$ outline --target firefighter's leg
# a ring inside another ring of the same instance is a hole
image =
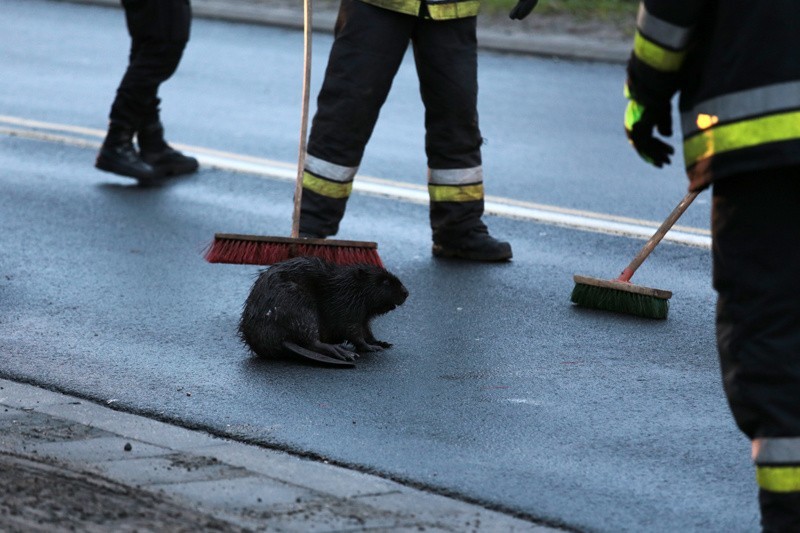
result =
[[[176,71],[189,37],[191,14],[188,0],[124,0],[127,27],[131,36],[131,48],[128,67],[118,87],[115,99],[111,107],[109,132],[98,157],[98,167],[118,173],[145,179],[172,173],[156,166],[157,160],[148,155],[164,152],[166,144],[163,140],[163,128],[160,132],[158,87]],[[138,140],[142,151],[147,157],[143,158],[133,147],[131,138],[140,133]]]
[[[498,261],[510,259],[512,255],[510,244],[491,237],[481,218],[484,210],[484,191],[480,149],[482,141],[478,123],[477,100],[477,64],[476,17],[443,21],[424,20],[413,38],[416,65],[420,80],[421,94],[425,107],[426,147],[429,168],[428,179],[433,246],[435,256],[475,260]]]
[[[342,0],[335,30],[335,37],[310,131],[304,172],[301,208],[300,230],[303,235],[325,237],[336,234],[350,194],[353,180],[374,127],[381,107],[385,101],[408,44],[416,18],[373,6],[356,0]]]
[[[158,88],[166,80],[173,75],[179,64],[184,49],[190,37],[192,15],[189,0],[163,0],[155,2],[149,0],[145,2],[150,13],[143,13],[137,19],[133,10],[129,10],[128,22],[132,34],[140,44],[135,63],[139,63],[155,53],[163,55],[162,68],[144,72]],[[147,100],[140,126],[137,131],[137,140],[140,154],[143,160],[157,169],[164,175],[170,176],[192,173],[198,169],[197,159],[185,155],[169,146],[164,136],[164,127],[160,119],[159,98],[155,95]],[[154,45],[165,47],[168,52],[164,53],[159,49],[151,49]]]
[[[724,388],[737,424],[752,441],[764,531],[772,533],[800,531],[800,275],[800,248],[795,244],[800,231],[800,167],[767,172],[751,173],[722,181],[714,186],[712,222],[714,270],[714,285],[718,293],[717,332]]]

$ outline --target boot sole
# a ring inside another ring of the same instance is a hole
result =
[[[494,262],[509,261],[512,257],[512,251],[509,249],[492,254],[466,251],[457,249],[445,248],[439,245],[434,244],[432,248],[432,255],[439,258],[460,259],[475,261]]]
[[[156,165],[155,168],[159,169],[163,174],[165,176],[173,177],[181,175],[191,174],[197,172],[199,165],[196,164],[188,165],[176,166],[164,166]]]
[[[146,174],[132,170],[128,167],[114,163],[102,156],[98,156],[95,163],[95,167],[100,170],[113,173],[121,176],[130,177],[141,181],[148,182],[156,181],[163,176],[159,173]]]

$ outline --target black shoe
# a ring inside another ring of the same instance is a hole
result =
[[[132,132],[118,125],[112,124],[105,140],[96,159],[95,167],[102,170],[137,179],[143,182],[152,182],[158,180],[161,176],[160,172],[141,158],[134,148],[132,142]]]
[[[454,239],[441,240],[433,243],[432,252],[434,257],[462,259],[476,261],[506,261],[512,259],[512,249],[508,242],[500,241],[489,235],[488,230],[484,227],[474,228],[464,235]]]
[[[160,152],[151,152],[141,151],[141,158],[144,162],[152,166],[156,169],[161,172],[163,176],[175,176],[193,173],[197,171],[199,167],[197,159],[188,156],[168,146],[166,149]]]
[[[197,159],[187,156],[168,145],[164,138],[164,128],[160,121],[156,119],[142,126],[138,132],[137,137],[141,158],[147,163],[156,168],[165,176],[176,176],[196,172],[199,167]]]

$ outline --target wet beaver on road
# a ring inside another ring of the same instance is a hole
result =
[[[358,357],[358,353],[377,351],[392,345],[374,337],[370,327],[370,320],[394,309],[406,300],[409,292],[397,277],[383,268],[370,265],[336,265],[315,257],[298,257],[277,264],[260,272],[245,303],[239,326],[240,336],[255,354],[267,357],[284,354],[288,351],[308,356],[303,350],[342,361],[351,362]]]

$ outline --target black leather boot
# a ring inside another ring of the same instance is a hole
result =
[[[435,257],[461,259],[476,261],[506,261],[512,259],[512,252],[511,245],[507,242],[496,239],[490,235],[487,228],[483,224],[470,229],[459,235],[449,235],[445,232],[438,232],[432,247],[432,253]]]
[[[164,138],[164,130],[160,120],[143,126],[137,134],[137,139],[142,160],[154,167],[165,176],[176,176],[196,172],[199,166],[197,159],[185,155],[169,146]]]
[[[133,132],[131,128],[119,123],[111,122],[106,137],[96,159],[95,167],[102,170],[137,179],[141,182],[151,182],[159,179],[161,175],[159,171],[141,158],[132,145]]]
[[[781,493],[772,492],[761,489],[759,491],[759,500],[761,511],[761,517],[762,533],[795,533],[800,531],[800,491]]]

